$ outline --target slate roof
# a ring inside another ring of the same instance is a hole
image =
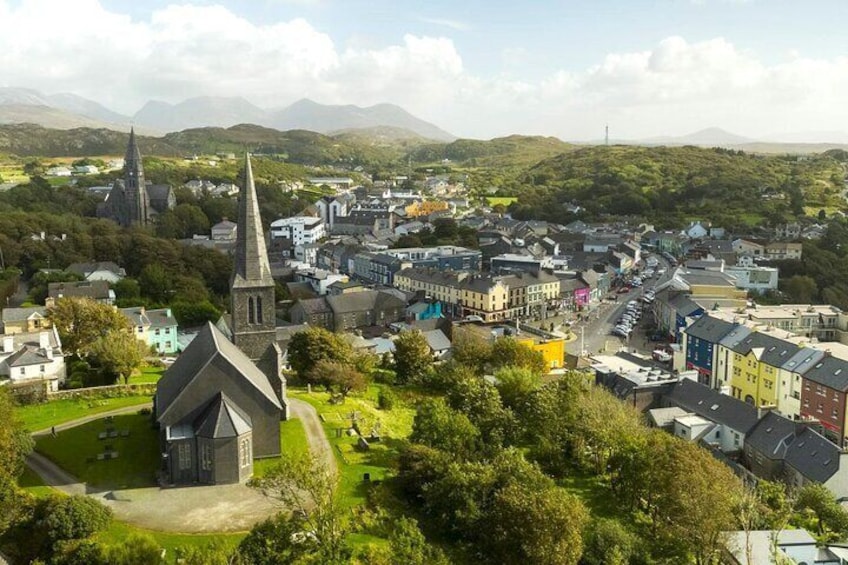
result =
[[[37,314],[42,318],[46,317],[46,307],[42,306],[35,306],[37,307],[15,308],[4,308],[2,311],[1,318],[3,323],[12,322],[25,321],[35,314]]]
[[[734,324],[705,314],[683,331],[689,336],[694,337],[711,343],[716,344],[732,330],[735,326]]]
[[[23,347],[11,355],[6,360],[6,364],[10,367],[19,367],[52,362],[52,360],[42,353],[39,347],[27,344]]]
[[[126,275],[125,270],[113,262],[80,262],[76,263],[73,263],[64,270],[67,272],[74,273],[84,277],[98,270],[105,270],[114,273],[115,275],[124,276]]]
[[[796,439],[786,451],[785,462],[809,480],[823,483],[830,479],[832,475],[838,471],[840,463],[840,451],[837,446],[810,428],[806,428],[798,434]]]
[[[470,290],[470,291],[482,293],[488,293],[490,289],[494,287],[501,279],[487,275],[478,275],[469,277],[461,282],[459,286],[462,289]]]
[[[848,361],[843,360],[826,354],[804,374],[804,378],[832,389],[842,391],[848,390]]]
[[[685,316],[689,316],[703,309],[702,307],[692,300],[688,295],[680,293],[670,297],[666,302],[680,315]]]
[[[134,326],[144,326],[150,324],[150,320],[145,313],[144,307],[131,307],[127,308],[121,308],[120,311],[130,322]]]
[[[721,393],[707,386],[688,379],[681,379],[665,396],[666,400],[671,403],[696,414],[740,432],[747,433],[758,421],[757,409],[753,406],[730,396]]]
[[[281,409],[280,403],[268,379],[244,353],[224,336],[218,328],[211,323],[207,323],[171,367],[167,369],[157,384],[156,400],[157,420],[161,421],[181,394],[204,368],[219,357],[228,364],[227,373],[234,378],[241,378],[260,392],[270,402]]]
[[[780,367],[800,350],[799,346],[769,335],[758,332],[752,332],[730,348],[736,353],[746,355],[755,349],[758,360],[774,367]]]
[[[745,326],[737,326],[721,339],[719,343],[723,346],[732,349],[735,345],[754,331]]]
[[[746,447],[751,447],[769,459],[776,460],[784,458],[788,447],[796,438],[796,423],[775,412],[768,412],[755,426],[748,434],[745,439]]]
[[[437,352],[448,350],[451,348],[451,342],[441,330],[437,329],[435,330],[425,331],[423,334],[431,350]]]
[[[796,373],[803,374],[825,356],[825,352],[820,350],[808,347],[803,347],[794,355],[784,362],[781,368]]]
[[[178,325],[178,324],[170,308],[147,310],[146,313],[152,328],[163,327],[173,327]]]
[[[223,392],[219,392],[209,404],[207,408],[196,421],[195,425],[196,435],[202,437],[216,439],[237,437],[252,430],[252,424],[249,415],[239,410],[236,406]]]
[[[105,299],[109,298],[109,284],[105,281],[97,280],[93,281],[57,282],[48,284],[48,296],[57,299],[60,295],[64,297],[89,297],[95,299]]]
[[[304,299],[298,300],[297,305],[303,310],[305,314],[309,315],[329,313],[333,311],[328,302],[327,297],[319,297],[321,298]]]
[[[372,290],[346,294],[329,296],[325,299],[334,314],[340,314],[386,308],[404,308],[406,303],[394,295],[380,291]]]

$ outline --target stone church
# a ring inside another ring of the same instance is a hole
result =
[[[136,226],[144,227],[152,223],[156,216],[176,206],[176,196],[169,185],[155,185],[145,179],[141,156],[133,130],[131,129],[128,146],[124,162],[124,177],[115,181],[105,200],[97,206],[97,217],[110,218],[125,227]]]
[[[280,456],[280,420],[288,417],[285,379],[282,375],[282,352],[276,341],[274,283],[271,275],[249,156],[245,160],[244,182],[240,193],[234,270],[231,280],[230,320],[225,333],[209,322],[159,381],[154,401],[155,418],[159,426],[162,451],[162,470],[171,484],[219,484],[243,482],[252,476],[254,458]]]

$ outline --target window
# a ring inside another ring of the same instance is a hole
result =
[[[20,375],[25,375],[25,367],[21,367],[20,370]]]
[[[206,471],[212,471],[212,446],[207,443],[203,443],[201,446],[200,462],[201,466],[201,470]]]
[[[251,447],[249,438],[241,439],[240,446],[241,462],[241,466],[244,467],[249,466],[251,462]]]
[[[155,335],[158,336],[160,335],[160,329],[156,328],[158,329],[155,329]]]
[[[262,324],[263,322],[262,301],[262,297],[256,297],[256,317],[257,323]]]
[[[191,469],[191,447],[189,443],[185,442],[178,444],[178,470],[186,470]]]
[[[43,365],[40,365],[40,371],[41,373],[45,373],[45,365],[41,364]]]
[[[248,324],[255,324],[255,319],[254,302],[253,297],[248,297]]]
[[[819,402],[817,408],[817,412],[822,413],[823,411],[823,403]]]

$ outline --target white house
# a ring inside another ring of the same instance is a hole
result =
[[[355,198],[350,194],[346,193],[335,196],[325,196],[318,200],[315,204],[319,211],[320,217],[331,231],[335,225],[336,218],[348,216]]]
[[[298,246],[315,243],[327,236],[326,225],[322,218],[307,216],[296,216],[288,218],[279,219],[271,223],[271,239],[278,239],[284,238],[289,239],[294,246]]]
[[[702,222],[691,222],[685,232],[687,236],[691,239],[698,239],[706,237],[709,233],[709,225],[705,226]]]
[[[235,241],[236,237],[237,227],[236,223],[224,218],[222,221],[211,227],[211,239],[214,241]]]
[[[736,287],[742,289],[748,290],[759,293],[777,289],[778,285],[779,269],[771,267],[760,267],[754,264],[751,256],[741,256],[737,265],[725,267],[725,273],[734,277]]]
[[[45,381],[51,391],[56,391],[65,380],[66,374],[65,364],[58,333],[55,327],[38,332],[28,332],[2,335],[2,350],[0,350],[0,383],[6,378],[12,383],[20,383],[40,381]]]
[[[104,281],[110,283],[116,283],[126,276],[125,268],[119,267],[115,262],[105,262],[83,263],[74,263],[68,266],[64,271],[74,273],[82,277],[87,281]]]

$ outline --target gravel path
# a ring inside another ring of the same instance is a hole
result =
[[[153,530],[186,533],[234,532],[248,530],[256,523],[279,511],[279,505],[256,490],[241,484],[168,488],[153,487],[115,491],[106,491],[90,487],[65,471],[40,454],[32,453],[27,459],[27,465],[49,485],[68,494],[86,494],[97,499],[112,509],[116,518],[134,525]],[[290,399],[292,416],[301,420],[311,452],[336,473],[336,462],[317,413],[313,407],[304,401]],[[56,426],[57,432],[108,416],[135,412],[145,405],[137,405],[85,417]],[[32,434],[37,436],[52,433],[49,428]]]

